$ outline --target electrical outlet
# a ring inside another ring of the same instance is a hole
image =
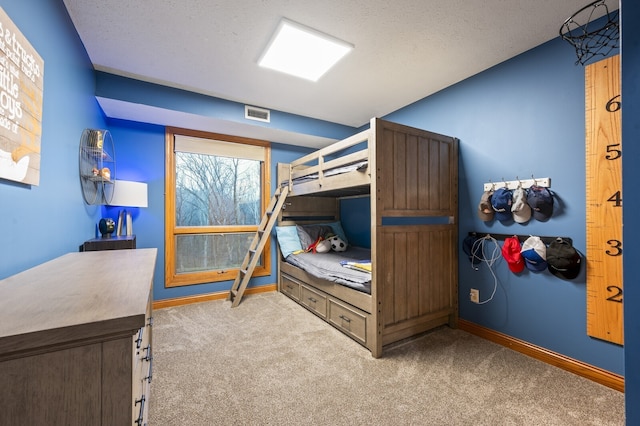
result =
[[[479,303],[480,298],[479,297],[479,290],[477,289],[471,289],[470,292],[469,297],[470,295],[470,301],[474,303]]]

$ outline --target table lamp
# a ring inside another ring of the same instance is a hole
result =
[[[148,207],[147,183],[121,180],[114,180],[112,199],[106,204],[110,206],[133,207]],[[133,235],[133,226],[131,214],[124,209],[120,212],[117,227],[116,235]],[[125,220],[126,216],[126,227],[124,230]]]

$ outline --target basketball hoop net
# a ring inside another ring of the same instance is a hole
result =
[[[618,10],[610,11],[606,4],[606,0],[598,0],[589,4],[576,12],[563,23],[559,31],[561,38],[565,40],[575,47],[577,56],[576,65],[579,64],[583,65],[595,56],[606,56],[614,49],[619,48],[619,33]],[[594,17],[599,17],[602,16],[602,20],[596,19],[597,23],[591,22]]]

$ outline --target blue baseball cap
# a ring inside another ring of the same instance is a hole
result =
[[[476,242],[480,239],[474,235],[468,235],[463,241],[463,250],[474,267],[481,263],[483,259],[482,248],[481,244]]]
[[[525,266],[532,271],[542,271],[546,270],[548,265],[546,259],[546,246],[539,236],[531,236],[522,244],[521,254],[525,261]]]
[[[534,185],[529,188],[527,195],[527,202],[531,208],[533,216],[536,220],[545,221],[551,217],[553,213],[553,197],[551,193],[547,188],[535,185]]]
[[[500,188],[496,190],[491,198],[491,202],[495,213],[495,218],[500,221],[510,220],[513,218],[511,208],[512,208],[513,196],[511,190],[504,188]]]

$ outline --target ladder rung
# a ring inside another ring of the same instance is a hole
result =
[[[247,270],[245,269],[240,269],[239,272],[244,275],[248,274],[247,273]]]
[[[253,256],[256,252],[256,249],[250,249],[249,251]]]

